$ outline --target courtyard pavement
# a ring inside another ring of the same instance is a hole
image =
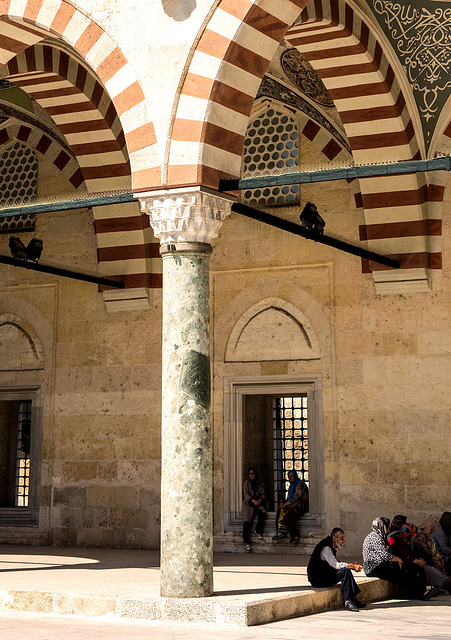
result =
[[[100,638],[107,628],[113,630],[107,637],[140,638],[151,631],[152,638],[211,638],[212,630],[219,639],[260,638],[321,637],[341,624],[363,631],[382,630],[400,620],[417,625],[423,635],[414,633],[419,638],[451,638],[450,596],[442,595],[428,603],[386,600],[369,605],[365,611],[355,614],[343,610],[339,588],[313,590],[306,578],[307,556],[225,553],[214,554],[214,577],[215,593],[211,598],[195,599],[161,599],[159,595],[159,555],[157,551],[134,550],[78,549],[13,546],[2,545],[0,549],[0,634],[6,639],[18,637],[13,630],[15,624],[20,621],[20,637],[41,638],[56,638],[63,624],[65,638]],[[364,598],[369,602],[389,596],[383,589],[388,583],[355,574]],[[158,615],[158,603],[164,600],[171,605],[170,615]],[[437,634],[437,621],[447,620],[446,635],[432,635],[432,626]],[[335,610],[313,616],[306,614],[327,609]]]
[[[396,639],[449,640],[451,636],[450,625],[451,597],[441,596],[427,603],[398,600],[374,603],[363,611],[356,614],[341,609],[262,625],[244,628],[209,627],[177,623],[145,621],[103,620],[70,616],[47,616],[17,613],[0,614],[0,636],[6,640],[71,640],[170,640],[223,640],[325,640],[391,640]]]

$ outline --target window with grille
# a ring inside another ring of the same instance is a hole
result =
[[[247,129],[244,145],[242,176],[247,177],[297,171],[299,170],[299,131],[295,119],[289,114],[270,107],[262,115],[255,117]],[[299,203],[299,185],[289,185],[245,190],[243,194],[244,201],[251,206],[285,206]]]
[[[250,465],[256,467],[267,489],[268,527],[275,526],[275,518],[280,498],[285,500],[289,486],[288,472],[294,469],[309,487],[309,511],[302,516],[303,527],[313,531],[325,525],[324,506],[324,470],[322,424],[322,381],[320,375],[300,376],[275,376],[232,378],[226,378],[224,439],[225,507],[225,529],[240,530],[241,525],[242,485]]]
[[[308,467],[308,431],[307,396],[299,396],[297,397],[277,397],[273,399],[274,451],[274,488],[275,504],[286,498],[289,486],[288,475],[289,471],[295,470],[300,478],[309,484]]]
[[[17,433],[16,461],[15,484],[15,506],[22,507],[28,506],[29,492],[30,468],[30,450],[31,428],[31,401],[19,402]]]
[[[23,525],[37,524],[39,511],[41,440],[42,427],[41,420],[41,385],[31,385],[23,388],[0,387],[0,526]]]

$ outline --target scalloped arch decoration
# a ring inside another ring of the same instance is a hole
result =
[[[281,299],[271,297],[260,301],[248,309],[238,320],[230,333],[225,352],[225,362],[245,362],[303,360],[319,359],[321,357],[318,338],[306,317],[297,307]]]
[[[44,359],[42,346],[38,337],[32,328],[26,323],[13,314],[5,314],[0,317],[0,371],[18,371],[39,370],[44,368]]]

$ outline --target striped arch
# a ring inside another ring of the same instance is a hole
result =
[[[233,0],[222,0],[201,36],[180,94],[169,154],[168,182],[176,184],[198,182],[217,189],[221,177],[238,175],[244,135],[254,96],[267,66],[282,38],[299,50],[315,69],[327,87],[344,125],[355,162],[363,163],[378,160],[406,160],[421,157],[423,149],[422,138],[418,138],[399,81],[375,34],[344,0],[312,0],[295,4],[286,0],[271,1],[271,14],[259,4],[243,3],[239,10]],[[428,289],[429,269],[441,267],[441,254],[430,247],[431,229],[436,228],[435,221],[429,219],[429,195],[425,174],[388,178],[361,179],[360,187],[365,221],[361,234],[372,250],[397,257],[408,274],[402,274],[401,279],[414,289]],[[380,265],[370,264],[370,270],[387,269]],[[379,279],[390,278],[394,271],[381,275]]]
[[[141,191],[161,183],[160,168],[156,148],[156,139],[153,125],[150,119],[150,108],[133,70],[115,43],[101,27],[64,0],[2,0],[0,7],[0,20],[2,28],[2,48],[0,52],[0,65],[7,63],[11,58],[38,42],[51,36],[57,36],[72,47],[85,60],[103,85],[111,98],[121,123],[130,157],[134,191]]]
[[[302,114],[300,130],[300,134],[314,144],[326,159],[331,162],[349,161],[350,157],[349,151],[341,145],[333,135],[306,114]]]
[[[145,122],[148,109],[144,96],[131,68],[106,34],[67,3],[28,0],[21,16],[14,15],[15,2],[8,3],[10,15],[0,18],[3,48],[0,61],[4,65],[0,73],[25,91],[41,105],[53,119],[70,145],[70,151],[63,151],[58,158],[58,168],[71,170],[71,154],[79,165],[69,178],[74,188],[97,191],[134,187],[138,191],[160,184],[160,169],[155,167],[156,148],[152,122]],[[146,216],[142,215],[136,203],[112,207],[97,207],[93,209],[101,274],[121,276],[128,288],[161,286],[161,269],[158,247]],[[48,38],[53,34],[61,35],[61,39]],[[134,173],[133,166],[139,166]]]
[[[289,26],[293,23],[308,0],[272,0],[264,3],[267,9],[260,7],[261,1],[254,3],[249,0],[222,0],[201,34],[192,58],[180,93],[168,149],[167,182],[169,186],[195,184],[200,184],[216,189],[222,178],[239,176],[244,138],[254,100],[264,74]]]
[[[342,0],[317,0],[308,4],[301,16],[301,20],[286,33],[286,40],[300,51],[320,75],[333,100],[341,118],[356,162],[362,163],[380,160],[407,160],[421,158],[423,148],[418,141],[405,99],[392,67],[375,35],[355,12]],[[425,174],[414,174],[391,178],[360,179],[361,202],[356,201],[356,206],[364,206],[365,224],[360,226],[360,237],[368,243],[370,249],[395,257],[400,261],[402,269],[409,269],[409,274],[393,275],[401,279],[406,290],[424,290],[428,288],[428,269],[441,268],[441,254],[437,251],[436,234],[441,227],[438,220],[430,217],[430,191]],[[375,275],[376,289],[382,291],[394,272]],[[366,271],[388,271],[380,265],[364,264]]]
[[[333,134],[305,113],[276,100],[268,97],[264,97],[256,101],[254,109],[256,114],[264,106],[272,105],[290,112],[296,115],[300,136],[302,136],[314,144],[314,145],[327,161],[332,162],[350,161],[351,157],[349,150],[342,145]]]
[[[89,191],[96,191],[112,189],[131,189],[130,169],[124,135],[114,106],[106,91],[85,66],[67,53],[53,46],[40,44],[35,44],[20,53],[3,66],[2,72],[11,82],[25,91],[42,106],[64,135],[79,163],[80,167],[70,180],[76,189],[84,180]]]
[[[50,161],[70,182],[72,177],[79,173],[79,166],[75,157],[71,154],[70,150],[57,139],[49,134],[45,133],[39,128],[30,123],[23,123],[16,120],[9,119],[0,126],[0,153],[2,148],[8,146],[15,140],[25,143],[40,155]],[[86,187],[82,181],[78,187],[80,191],[86,190]]]

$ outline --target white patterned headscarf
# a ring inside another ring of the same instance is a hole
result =
[[[387,544],[387,536],[388,530],[390,523],[389,519],[384,517],[380,517],[373,520],[372,527],[373,531],[375,531],[379,537],[381,537],[385,545]]]

